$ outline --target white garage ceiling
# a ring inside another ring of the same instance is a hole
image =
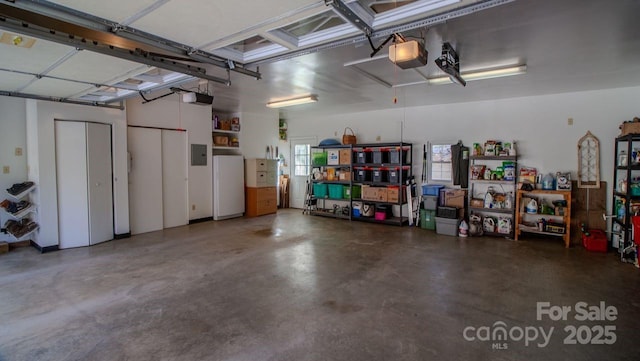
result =
[[[109,1],[62,0],[50,2],[14,0],[0,3],[0,33],[4,34],[0,43],[0,95],[47,97],[99,104],[138,95],[138,91],[164,93],[169,86],[195,87],[199,76],[212,80],[208,89],[215,94],[214,106],[221,109],[261,111],[267,101],[305,94],[318,94],[320,102],[286,110],[316,113],[367,110],[391,107],[393,97],[403,106],[434,104],[640,85],[640,27],[634,15],[640,13],[640,0],[605,1],[595,0],[427,0],[407,1],[371,0],[343,1],[349,9],[373,29],[372,39],[374,46],[380,45],[391,32],[399,31],[408,38],[416,37],[424,41],[429,54],[428,66],[403,71],[387,60],[387,45],[371,60],[372,49],[360,28],[332,5],[316,0],[281,0],[240,3],[236,1],[181,0]],[[444,41],[453,43],[460,55],[462,71],[509,65],[527,65],[527,73],[520,76],[471,82],[464,88],[458,85],[428,85],[425,80],[442,74],[434,63]],[[107,54],[125,55],[122,60]],[[115,52],[107,49],[109,45],[117,47]]]

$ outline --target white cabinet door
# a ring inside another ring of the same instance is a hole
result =
[[[106,124],[86,123],[87,153],[88,204],[89,210],[89,243],[92,245],[113,239],[114,228],[113,221],[113,198],[111,142],[111,126]]]
[[[244,166],[243,157],[238,155],[218,155],[213,157],[213,190],[214,212],[214,220],[219,220],[234,217],[242,216],[245,210],[244,185]]]
[[[129,192],[130,227],[132,234],[136,234],[159,230],[163,229],[163,205],[162,166],[162,138],[160,129],[154,129],[134,127],[128,127],[128,136],[127,143],[130,156]]]
[[[162,196],[164,205],[163,210],[163,216],[164,228],[174,227],[188,224],[189,218],[188,205],[188,160],[187,139],[186,132],[174,130],[162,130],[162,182],[163,192]]]
[[[56,178],[57,183],[59,248],[63,249],[89,245],[89,218],[88,203],[86,123],[82,122],[60,121],[55,121]]]

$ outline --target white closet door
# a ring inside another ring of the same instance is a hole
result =
[[[56,176],[57,180],[59,248],[63,249],[89,245],[89,222],[88,199],[86,123],[82,122],[55,121]]]
[[[226,155],[213,156],[213,182],[214,220],[219,220],[238,216],[242,216],[245,210],[244,185],[244,161],[242,156]]]
[[[129,193],[130,226],[132,234],[136,234],[159,230],[163,229],[163,203],[162,170],[162,143],[161,130],[145,128],[128,127],[128,150],[130,154]]]
[[[86,123],[87,155],[88,202],[89,214],[89,243],[93,245],[102,242],[113,239],[113,201],[111,139],[111,126],[106,124]]]
[[[162,130],[162,181],[163,191],[162,196],[164,205],[163,212],[164,228],[176,227],[187,224],[189,215],[188,210],[188,160],[187,139],[186,132],[182,131],[168,130]]]

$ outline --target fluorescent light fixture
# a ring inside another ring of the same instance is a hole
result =
[[[470,81],[503,77],[517,75],[526,73],[527,65],[518,65],[520,66],[515,66],[503,68],[498,68],[461,73],[461,77],[466,81]],[[445,76],[433,78],[428,79],[428,84],[433,85],[453,83],[448,75]]]
[[[317,95],[314,94],[301,97],[287,99],[276,101],[268,102],[265,106],[272,108],[277,108],[297,105],[316,102],[318,101]]]
[[[403,69],[405,69],[418,67],[426,65],[427,59],[427,53],[423,46],[415,40],[411,40],[405,42],[392,44],[389,48],[389,60]]]

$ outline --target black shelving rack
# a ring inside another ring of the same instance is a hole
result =
[[[313,196],[318,202],[318,207],[324,208],[325,211],[318,209],[309,214],[350,220],[400,226],[408,224],[410,214],[404,214],[403,207],[407,202],[403,187],[408,179],[412,174],[412,162],[413,144],[403,142],[393,143],[373,143],[346,145],[312,146],[312,153],[319,151],[349,149],[351,153],[349,164],[331,165],[320,165],[312,164],[312,168],[349,168],[351,176],[349,181],[340,181],[318,180],[313,179],[313,175],[310,176],[310,183],[314,184],[319,183],[337,184],[348,185],[353,191],[353,186],[363,186],[386,187],[390,186],[399,187],[398,202],[377,201],[360,198],[339,199]],[[359,202],[363,204],[378,205],[399,206],[400,210],[399,215],[382,220],[377,220],[373,217],[353,217],[353,202]],[[393,182],[389,181],[381,181],[355,180],[355,168],[392,169],[399,169],[397,180]],[[390,162],[390,159],[385,159],[381,162],[358,162],[356,157],[359,152],[381,150],[386,149],[397,151],[398,162]],[[327,202],[346,202],[349,207],[349,215],[337,214],[330,209],[327,211],[323,204]],[[407,171],[405,176],[403,169]]]
[[[631,203],[640,203],[640,195],[632,195],[631,186],[632,175],[640,176],[640,162],[635,162],[632,158],[632,154],[634,147],[634,142],[638,142],[636,148],[640,149],[640,134],[628,134],[616,138],[615,145],[615,151],[613,187],[612,208],[613,213],[612,218],[612,237],[619,237],[618,249],[621,259],[631,258],[633,254],[626,254],[625,252],[629,247],[633,245],[632,232],[631,209]],[[624,202],[624,217],[621,218],[616,211],[616,203],[619,201]],[[620,160],[620,155],[623,150],[627,153],[626,162],[621,164]],[[626,189],[621,189],[621,180],[626,178]],[[608,248],[612,247],[612,243],[608,243]],[[616,224],[619,226],[620,230],[617,230]]]

